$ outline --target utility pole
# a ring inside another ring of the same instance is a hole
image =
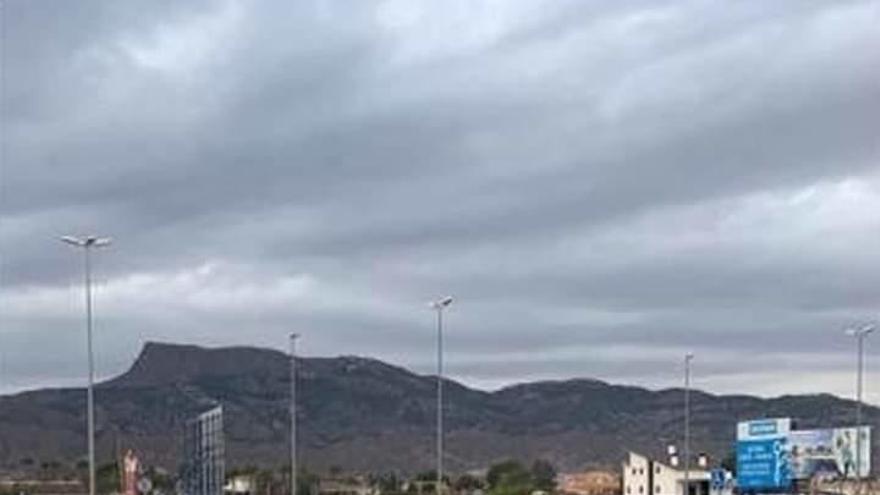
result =
[[[857,352],[856,407],[856,464],[855,469],[856,493],[861,493],[862,483],[861,475],[862,459],[862,436],[863,432],[862,423],[863,390],[864,356],[864,339],[876,329],[876,325],[872,324],[868,324],[860,327],[847,330],[847,334],[856,338],[857,342]]]
[[[295,333],[291,333],[289,342],[290,346],[290,446],[291,468],[290,478],[291,482],[290,491],[291,495],[297,495],[298,482],[297,475],[297,413],[296,390],[296,367],[297,363],[296,356],[296,341],[299,335]]]
[[[88,446],[89,478],[89,495],[95,495],[96,487],[95,442],[94,386],[93,326],[91,274],[91,253],[92,249],[109,246],[112,241],[108,238],[100,238],[93,236],[82,238],[70,236],[62,236],[61,241],[84,250],[84,275],[85,297],[88,370],[87,403],[87,424]]]
[[[693,353],[687,353],[684,360],[685,368],[685,375],[684,379],[685,383],[684,396],[684,484],[684,495],[690,495],[689,485],[690,469],[690,364],[694,357]]]
[[[437,314],[437,441],[437,474],[435,492],[440,495],[443,483],[443,373],[443,312],[453,301],[452,297],[447,296],[431,304],[432,308],[436,310]]]

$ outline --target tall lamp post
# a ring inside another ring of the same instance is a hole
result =
[[[296,390],[296,366],[297,362],[296,353],[296,341],[300,336],[295,333],[291,333],[289,337],[290,353],[290,445],[291,467],[291,484],[290,491],[291,495],[296,495],[298,486],[297,469],[297,413]]]
[[[690,364],[694,357],[693,353],[687,353],[684,358],[685,369],[684,382],[685,387],[684,392],[684,453],[684,495],[690,495],[689,487],[690,467]]]
[[[83,250],[84,256],[84,272],[87,342],[88,368],[87,409],[88,446],[89,474],[89,495],[95,495],[96,485],[95,450],[94,388],[93,331],[91,272],[91,251],[94,249],[109,246],[112,241],[108,238],[100,238],[93,236],[81,238],[70,236],[62,236],[61,241]]]
[[[873,332],[876,328],[876,324],[868,324],[860,327],[848,329],[845,333],[857,339],[857,374],[856,393],[857,397],[856,408],[856,458],[855,475],[857,487],[857,492],[861,491],[862,442],[862,419],[864,352],[864,341],[867,336]]]
[[[448,296],[431,303],[431,307],[436,311],[437,315],[437,468],[436,493],[440,494],[443,481],[443,415],[442,411],[443,403],[443,312],[453,301],[452,297]]]

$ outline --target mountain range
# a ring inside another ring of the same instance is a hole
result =
[[[102,463],[128,448],[134,448],[146,461],[173,470],[180,460],[184,421],[217,402],[223,405],[228,466],[280,466],[287,462],[288,439],[289,358],[280,351],[245,347],[211,348],[163,343],[147,343],[129,371],[96,386],[97,452]],[[618,464],[628,449],[661,457],[669,444],[681,443],[683,427],[683,389],[651,390],[587,379],[573,379],[519,384],[491,392],[473,389],[451,380],[445,382],[446,465],[452,472],[478,469],[508,458],[524,460],[547,459],[563,471]],[[347,356],[330,358],[298,358],[298,414],[301,462],[311,469],[411,473],[433,468],[435,451],[436,377],[421,375],[374,359]],[[9,470],[28,462],[76,462],[85,452],[85,392],[80,388],[36,390],[0,398],[0,466]],[[732,452],[736,421],[764,417],[793,417],[800,428],[853,424],[855,403],[826,394],[789,396],[767,399],[743,395],[716,395],[693,390],[691,397],[692,450],[719,460]],[[880,409],[864,406],[865,424],[877,424]]]

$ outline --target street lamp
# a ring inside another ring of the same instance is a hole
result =
[[[442,412],[443,398],[443,337],[442,333],[443,327],[443,312],[453,301],[452,296],[447,296],[431,303],[431,307],[437,312],[437,477],[435,490],[439,495],[443,481],[443,416]]]
[[[867,324],[860,327],[847,329],[846,334],[856,338],[857,342],[857,382],[856,387],[857,393],[856,416],[856,463],[855,474],[859,493],[861,489],[861,484],[862,448],[861,444],[862,434],[862,405],[864,356],[864,341],[867,336],[873,332],[876,328],[876,324]]]
[[[684,461],[684,495],[689,495],[690,446],[690,364],[694,357],[693,353],[686,353],[684,359],[685,369],[684,384],[685,382],[684,399]]]
[[[87,409],[88,446],[89,468],[89,495],[95,495],[96,474],[95,461],[95,430],[94,407],[94,365],[92,328],[93,324],[92,311],[91,266],[91,253],[92,249],[109,246],[112,241],[108,238],[100,238],[93,236],[81,238],[70,236],[62,236],[61,241],[83,250],[84,256],[86,321],[87,339],[88,371]]]
[[[289,337],[290,351],[290,445],[291,467],[291,495],[296,495],[297,491],[297,443],[296,438],[297,428],[297,422],[296,383],[296,340],[300,337],[295,333],[291,333]]]

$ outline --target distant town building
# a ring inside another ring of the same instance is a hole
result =
[[[370,484],[367,479],[361,476],[352,476],[350,477],[333,477],[320,479],[318,483],[318,493],[321,495],[375,495],[377,492]]]
[[[254,495],[257,491],[257,481],[255,475],[245,474],[233,476],[227,481],[224,492],[228,495]]]
[[[225,471],[225,454],[223,424],[223,408],[219,405],[200,414],[187,422],[184,434],[184,461],[181,479],[182,483],[182,490],[184,495],[223,495]]]
[[[575,495],[620,495],[622,492],[622,483],[621,478],[618,474],[607,471],[594,470],[578,473],[573,473],[561,474],[559,477],[559,491],[566,494]]]
[[[679,495],[684,493],[683,488],[685,475],[684,470],[677,469],[667,464],[652,460],[644,456],[630,452],[622,467],[623,479],[623,495]],[[689,473],[689,495],[709,495],[711,474],[707,471],[691,469]]]

